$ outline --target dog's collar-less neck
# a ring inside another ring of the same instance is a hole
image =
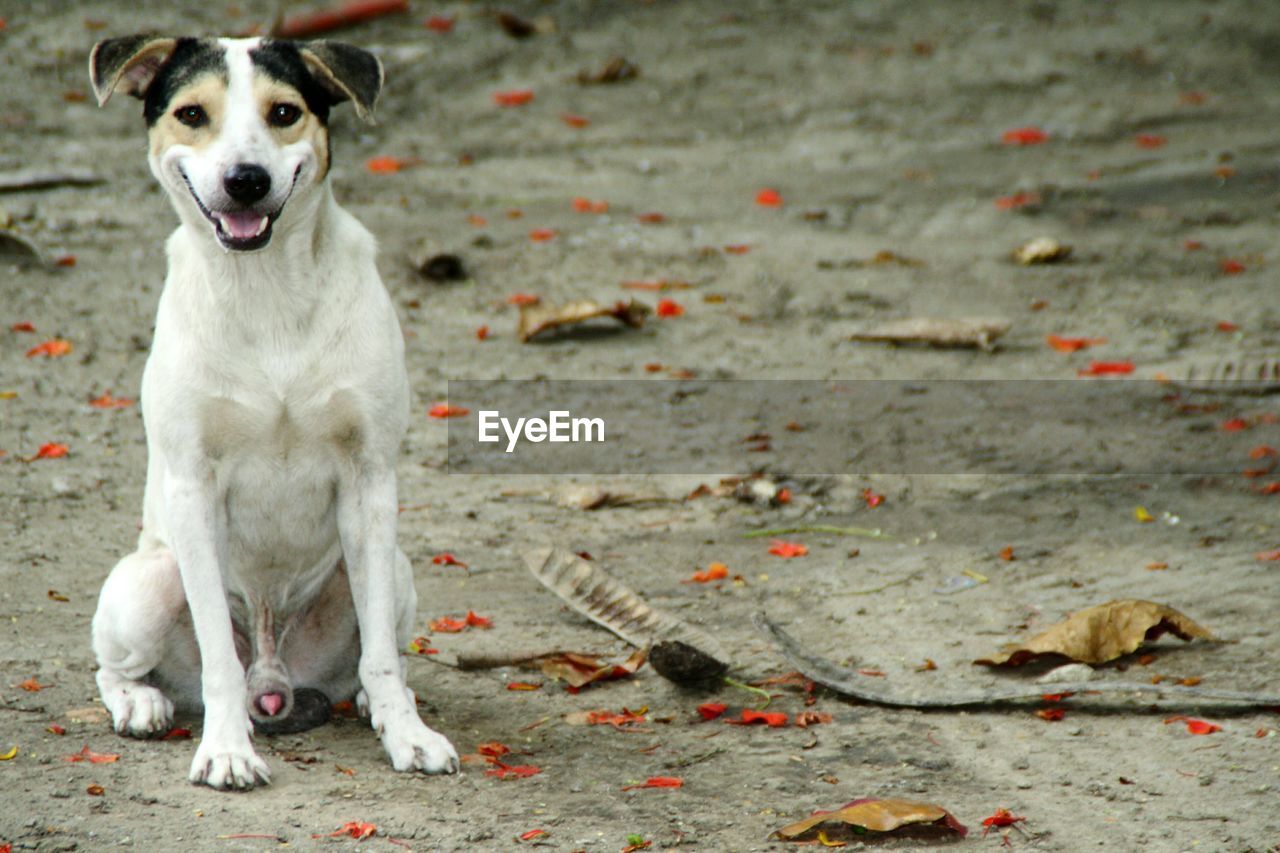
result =
[[[323,180],[304,196],[292,198],[274,227],[270,243],[262,249],[251,251],[231,251],[223,247],[203,217],[198,222],[184,216],[184,225],[189,239],[199,241],[203,245],[202,259],[210,281],[216,291],[235,295],[238,300],[258,301],[259,297],[272,298],[283,291],[300,296],[313,289],[324,279],[324,269],[327,264],[323,249],[333,246],[336,240],[326,238],[326,233],[335,227],[331,214],[334,204],[329,181]]]

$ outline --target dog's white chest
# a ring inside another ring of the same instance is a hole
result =
[[[233,587],[247,587],[273,598],[283,595],[306,575],[330,570],[339,548],[336,505],[341,470],[361,448],[363,428],[353,391],[299,385],[280,395],[264,392],[206,399],[201,412],[201,443],[223,496],[228,546],[228,579]]]

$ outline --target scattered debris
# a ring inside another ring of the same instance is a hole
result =
[[[530,571],[539,581],[577,611],[635,647],[644,648],[663,640],[681,640],[699,652],[728,666],[732,660],[712,636],[671,616],[658,612],[645,603],[637,594],[609,575],[600,567],[567,550],[547,546],[527,550],[523,556]]]
[[[1072,254],[1072,247],[1061,243],[1054,238],[1043,236],[1031,240],[1015,249],[1012,253],[1013,259],[1020,264],[1029,266],[1033,265],[1053,263],[1064,260]]]
[[[555,503],[563,508],[591,511],[608,508],[631,507],[671,503],[679,500],[659,494],[637,494],[612,491],[591,485],[573,484],[558,491],[555,495]]]
[[[0,230],[0,264],[24,266],[47,266],[48,262],[45,255],[36,243],[29,239],[12,231]]]
[[[547,15],[542,15],[532,20],[524,18],[514,13],[503,10],[495,14],[498,24],[505,33],[515,39],[523,39],[536,35],[547,35],[555,33],[557,29],[554,19]]]
[[[1280,392],[1280,355],[1253,355],[1206,364],[1193,364],[1186,370],[1185,379],[1173,379],[1171,384],[1188,390],[1253,395],[1262,395]]]
[[[638,77],[640,73],[639,67],[623,56],[619,55],[610,58],[600,69],[593,71],[586,69],[579,71],[577,79],[581,85],[597,85],[612,84],[632,80]]]
[[[850,340],[902,344],[923,344],[942,347],[975,347],[987,350],[994,349],[994,342],[1009,330],[1012,322],[999,318],[936,318],[922,317],[892,321],[869,327],[850,336]]]
[[[470,277],[463,262],[458,255],[450,253],[439,253],[431,256],[422,261],[417,267],[419,274],[428,280],[441,283],[465,280]]]
[[[840,260],[823,259],[817,260],[817,267],[824,270],[841,269],[858,269],[890,265],[911,268],[919,268],[927,265],[922,260],[902,255],[892,250],[878,250],[871,258],[852,258]]]
[[[654,670],[668,680],[678,685],[695,687],[722,681],[729,669],[728,663],[707,654],[687,643],[677,640],[665,640],[654,643],[649,651],[649,661]]]
[[[578,325],[595,318],[612,318],[631,328],[641,328],[652,309],[635,300],[625,301],[619,300],[611,306],[605,306],[592,300],[578,300],[557,306],[544,302],[520,305],[520,313],[517,331],[517,336],[521,342],[527,342],[539,335],[558,328]]]

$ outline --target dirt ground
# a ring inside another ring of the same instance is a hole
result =
[[[389,77],[374,128],[335,113],[335,193],[380,238],[382,275],[402,313],[415,404],[400,471],[401,543],[416,566],[422,634],[430,618],[476,610],[494,627],[431,637],[443,653],[558,647],[624,655],[622,643],[563,607],[525,571],[520,552],[544,541],[587,552],[657,605],[713,632],[734,654],[744,681],[791,670],[750,625],[760,605],[817,654],[886,674],[883,682],[919,692],[1032,677],[993,674],[969,662],[1085,606],[1128,596],[1170,603],[1233,643],[1160,641],[1152,655],[1099,670],[1098,679],[1202,678],[1202,686],[1277,693],[1277,568],[1254,555],[1280,545],[1276,500],[1243,471],[1277,404],[1269,397],[1221,397],[1217,411],[1188,412],[1188,442],[1169,452],[1220,460],[1221,476],[1079,477],[854,473],[793,478],[744,446],[737,475],[764,469],[795,496],[778,508],[714,496],[680,499],[717,476],[511,477],[448,474],[445,422],[426,417],[452,379],[643,378],[646,363],[715,379],[1071,379],[1093,359],[1134,362],[1136,379],[1275,350],[1280,341],[1272,266],[1280,143],[1280,19],[1242,2],[511,2],[510,9],[556,29],[518,41],[504,33],[485,4],[414,2],[411,15],[368,23],[339,34],[380,54]],[[1280,720],[1275,713],[1073,698],[1062,721],[1045,722],[1028,706],[932,714],[856,704],[820,690],[813,708],[834,720],[804,730],[701,723],[698,703],[751,704],[739,690],[679,691],[650,670],[573,694],[533,670],[456,671],[421,656],[408,662],[425,718],[465,753],[501,740],[541,774],[501,781],[471,762],[453,779],[396,775],[365,723],[344,719],[302,736],[258,738],[274,784],[244,795],[188,785],[192,740],[132,742],[114,736],[97,700],[88,634],[98,588],[116,559],[133,548],[146,455],[138,406],[105,411],[87,405],[104,391],[136,397],[175,216],[147,171],[140,105],[123,98],[100,111],[86,96],[85,58],[95,38],[145,29],[219,34],[271,19],[274,3],[0,3],[0,169],[92,169],[104,184],[0,195],[14,228],[75,265],[0,273],[0,531],[0,755],[0,848],[49,851],[338,849],[358,842],[321,836],[355,820],[378,826],[366,849],[489,849],[622,850],[638,834],[656,849],[781,850],[774,827],[863,796],[936,801],[971,828],[964,841],[885,838],[851,847],[999,846],[980,822],[1000,807],[1026,818],[1006,835],[1013,848],[1266,851],[1280,845]],[[667,279],[694,285],[668,294],[687,310],[638,330],[519,344],[509,294],[620,299],[620,281]],[[1005,316],[1013,325],[995,352],[887,347],[847,340],[863,323],[907,316]],[[800,534],[809,556],[779,560],[749,530],[800,523],[882,527],[892,539]],[[582,512],[558,500],[570,486],[659,493],[674,501]],[[1067,263],[1022,268],[1008,258],[1013,247],[1043,233],[1075,247]],[[456,251],[471,277],[445,286],[422,279],[408,260],[424,251]],[[638,731],[568,725],[572,710],[649,708]],[[582,87],[575,76],[618,54],[639,66],[636,80]],[[1070,355],[1045,346],[1046,334],[1107,338],[1110,343]],[[714,560],[726,563],[741,582],[679,583]],[[1002,132],[1032,125],[1050,134],[1042,145],[1002,145]],[[29,347],[54,336],[73,342],[67,357],[24,358]],[[395,174],[370,175],[364,161],[379,155],[420,160]],[[1202,737],[1164,718],[1195,713],[1223,726]],[[779,685],[771,710],[805,711],[801,690]],[[683,788],[620,790],[652,776],[681,776]],[[500,109],[494,91],[533,89],[532,103]],[[1094,439],[1144,429],[1137,420],[1095,425]],[[28,461],[46,441],[69,445],[66,458]],[[576,196],[609,201],[607,214],[576,213]],[[85,744],[117,763],[65,762]],[[941,595],[967,569],[988,582]],[[429,15],[456,17],[449,34],[423,27]],[[1039,202],[1006,210],[996,200],[1037,193]],[[762,430],[780,434],[795,414],[782,410]],[[782,207],[754,203],[766,186],[782,193]],[[885,250],[921,263],[866,262]],[[471,569],[431,563],[444,550]],[[506,690],[517,679],[543,683],[538,691]],[[1020,429],[993,418],[992,434]],[[1221,430],[1234,417],[1255,430]]]

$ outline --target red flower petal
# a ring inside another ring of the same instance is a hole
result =
[[[739,719],[726,720],[726,724],[737,725],[752,725],[761,723],[773,728],[778,728],[786,726],[789,720],[788,714],[781,712],[761,712],[750,709],[744,709]]]
[[[512,107],[524,105],[534,100],[534,92],[530,89],[500,91],[492,93],[492,99],[495,104],[501,107]]]
[[[135,401],[129,398],[114,398],[108,390],[98,397],[90,401],[89,405],[96,408],[108,409],[117,408],[124,408],[132,405]]]
[[[656,312],[657,316],[666,318],[671,317],[681,317],[685,312],[684,306],[674,300],[667,298],[663,298],[657,303]]]
[[[509,305],[521,306],[538,304],[541,300],[540,296],[533,294],[517,292],[509,295],[506,300]]]
[[[60,357],[69,354],[73,348],[71,342],[61,339],[55,338],[43,342],[33,347],[26,352],[26,357],[30,358],[38,356],[51,357]]]
[[[1019,192],[1012,195],[998,198],[994,201],[997,209],[1007,211],[1040,204],[1041,200],[1041,195],[1037,192]]]
[[[441,419],[466,416],[470,412],[467,407],[457,406],[442,402],[431,407],[428,411],[428,416],[432,418]]]
[[[621,790],[625,791],[644,788],[679,788],[683,786],[683,780],[678,777],[658,777],[649,777],[644,783],[632,785],[624,786]]]
[[[1023,127],[1007,130],[1002,135],[1002,143],[1009,145],[1017,145],[1022,146],[1042,144],[1049,139],[1049,134],[1040,128],[1034,127]]]
[[[769,207],[780,207],[783,203],[783,198],[778,190],[770,188],[763,188],[756,194],[755,201],[757,205]]]
[[[455,18],[440,16],[431,16],[424,21],[424,27],[429,30],[440,33],[448,33],[454,28],[455,22]]]
[[[789,542],[782,540],[772,540],[771,545],[768,551],[769,554],[785,558],[803,557],[808,554],[808,547],[799,543]]]
[[[1162,147],[1168,142],[1165,136],[1154,134],[1140,134],[1134,137],[1135,144],[1140,148],[1149,149],[1157,149]]]
[[[45,443],[39,447],[33,459],[53,459],[62,458],[68,455],[69,449],[67,445],[59,443]]]
[[[561,113],[560,120],[570,127],[579,129],[587,127],[591,122],[588,118],[578,115],[570,113]]]
[[[1104,361],[1091,361],[1088,367],[1078,371],[1078,376],[1095,376],[1131,374],[1135,368],[1131,360],[1110,362]]]
[[[1247,269],[1245,265],[1237,260],[1228,258],[1220,261],[1219,266],[1221,272],[1225,275],[1237,275],[1244,272]]]
[[[706,583],[716,580],[722,580],[729,577],[728,567],[725,564],[717,562],[712,562],[705,571],[695,572],[689,579],[681,582]]]
[[[1048,346],[1058,352],[1070,353],[1107,343],[1109,339],[1103,338],[1064,337],[1053,334],[1048,334],[1045,339]]]
[[[457,566],[463,568],[468,568],[467,564],[459,560],[451,553],[447,552],[433,556],[432,563],[438,565]]]
[[[558,234],[557,229],[547,228],[532,229],[529,233],[529,239],[535,242],[545,242],[550,241],[556,238]]]
[[[698,706],[697,710],[704,720],[710,721],[716,719],[724,714],[727,710],[727,705],[719,703],[705,703]]]

